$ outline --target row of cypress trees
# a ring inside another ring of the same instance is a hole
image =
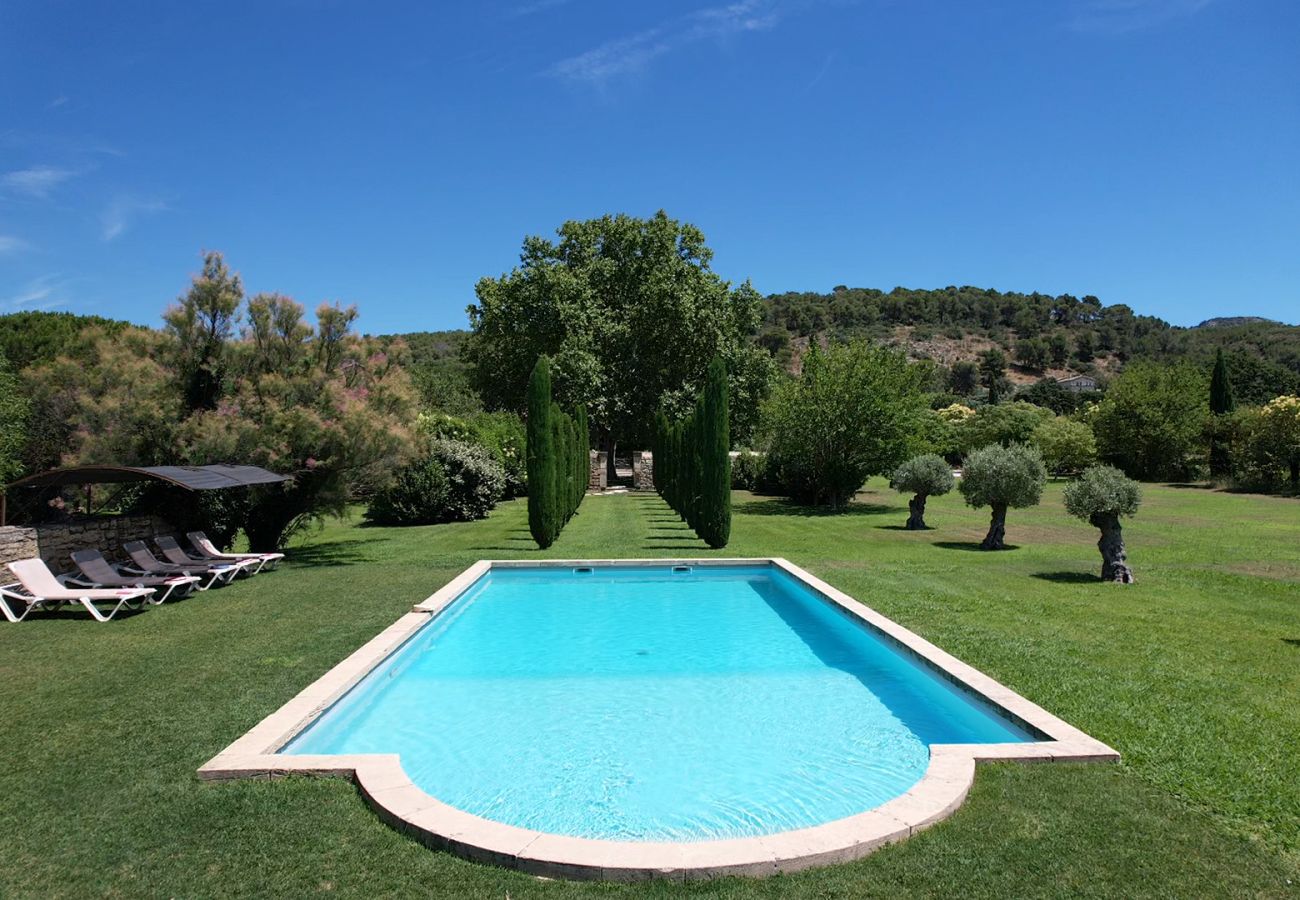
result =
[[[528,484],[528,516],[531,535],[542,550],[551,546],[580,505],[588,487],[590,460],[588,444],[588,422],[585,406],[579,405],[572,416],[565,413],[553,402],[549,358],[544,355],[537,360],[529,382],[526,457]]]
[[[662,408],[656,416],[653,452],[653,474],[656,489],[710,548],[719,549],[728,543],[731,524],[731,477],[729,407],[726,367],[721,358],[715,357],[710,365],[705,386],[691,415],[683,421],[671,424]]]

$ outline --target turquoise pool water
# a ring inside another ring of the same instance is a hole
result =
[[[690,841],[761,835],[816,825],[871,809],[907,791],[925,773],[931,743],[1019,742],[1034,738],[778,569],[757,564],[674,572],[671,567],[597,567],[587,572],[543,567],[491,570],[280,752],[289,753],[397,753],[408,776],[432,797],[478,816],[535,830],[589,838]]]

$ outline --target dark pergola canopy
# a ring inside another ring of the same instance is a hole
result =
[[[163,466],[141,467],[119,466],[81,466],[50,470],[15,481],[7,486],[6,490],[21,487],[38,487],[137,482],[154,480],[172,484],[188,490],[208,490],[277,483],[291,480],[291,476],[280,475],[256,466],[242,465],[216,464],[201,466]]]

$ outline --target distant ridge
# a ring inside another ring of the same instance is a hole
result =
[[[1254,316],[1237,316],[1233,317],[1217,317],[1205,320],[1193,327],[1200,328],[1229,327],[1242,325],[1263,323],[1264,324],[1283,324],[1269,318]]]

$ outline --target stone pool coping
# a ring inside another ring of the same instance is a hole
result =
[[[658,878],[681,880],[735,875],[762,876],[852,860],[906,837],[951,815],[963,802],[973,781],[976,762],[990,760],[1051,761],[1115,761],[1120,754],[898,624],[781,557],[712,559],[477,561],[199,768],[201,779],[273,778],[293,774],[333,775],[352,778],[383,821],[409,833],[425,845],[476,860],[549,877],[629,881]],[[799,580],[830,603],[884,635],[962,689],[982,698],[1005,716],[1043,737],[1034,743],[934,744],[926,773],[908,792],[872,810],[817,826],[758,837],[684,843],[595,840],[539,832],[487,820],[442,803],[410,782],[396,754],[280,755],[279,750],[492,568],[601,566],[658,567],[675,565],[701,568],[768,564]]]

